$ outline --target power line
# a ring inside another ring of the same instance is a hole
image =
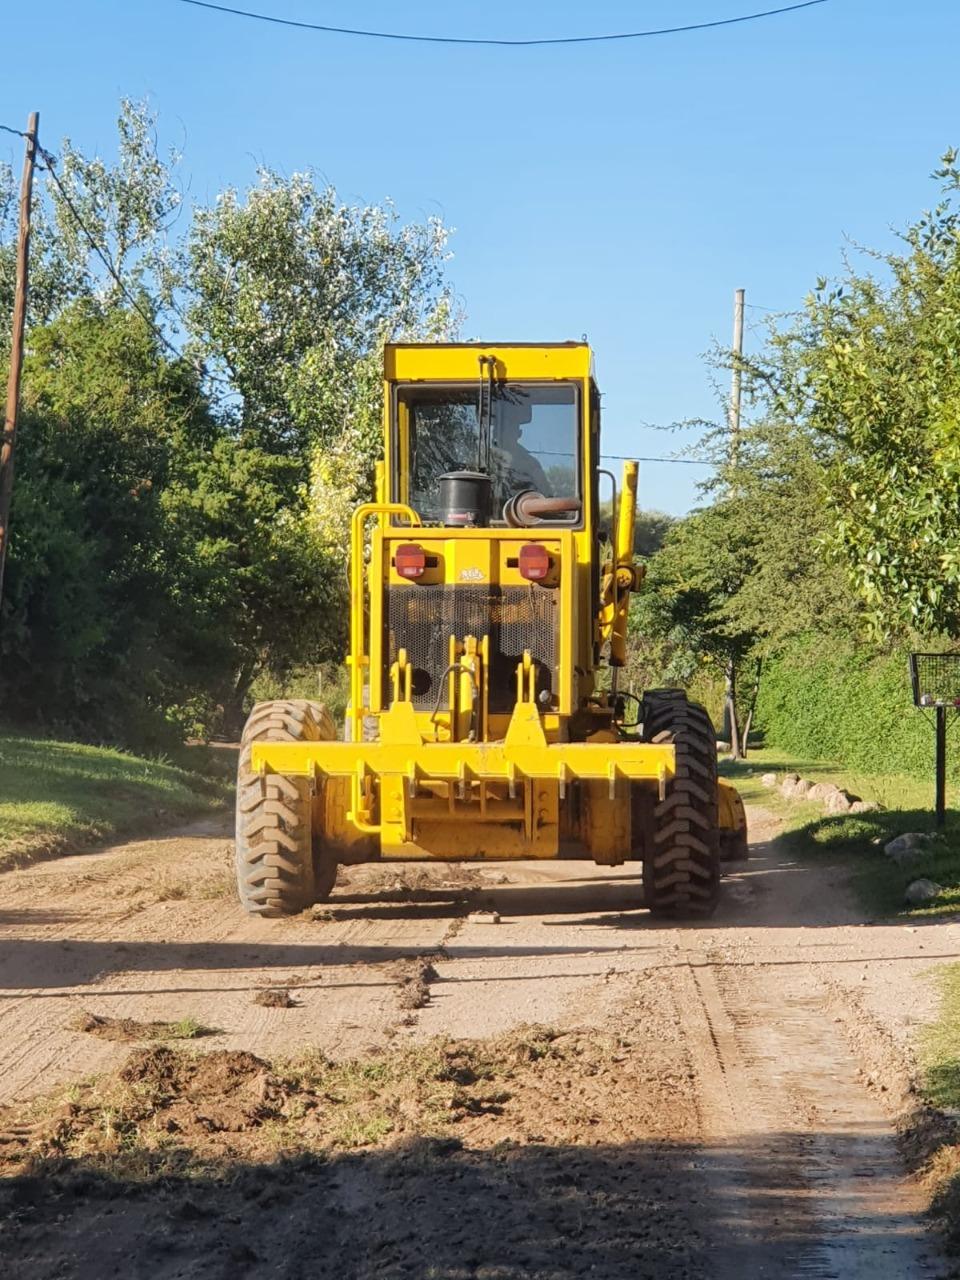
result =
[[[350,28],[318,24],[279,17],[213,3],[208,0],[179,0],[179,2],[206,9],[288,27],[350,36],[422,43],[453,45],[526,47],[581,44],[620,41],[696,31],[739,24],[812,7],[828,0],[807,0],[774,9],[712,21],[666,28],[585,36],[521,39],[472,38],[424,35]]]
[[[631,455],[616,455],[605,453],[600,453],[601,460],[630,461],[649,463],[675,463],[687,465],[714,466],[713,462],[705,460],[675,457],[659,457]]]

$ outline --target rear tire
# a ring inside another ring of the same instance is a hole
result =
[[[651,743],[675,745],[677,771],[667,786],[665,799],[655,804],[652,839],[644,852],[643,873],[646,906],[656,916],[706,916],[713,912],[719,899],[720,869],[720,837],[718,821],[716,735],[705,708],[689,701],[683,692],[672,690],[654,690],[643,694],[643,739]]]
[[[336,878],[337,866],[314,835],[314,799],[308,779],[275,774],[259,775],[251,767],[251,748],[254,742],[288,742],[332,740],[336,733],[334,722],[322,704],[304,700],[277,700],[255,704],[242,734],[237,786],[235,862],[238,893],[242,905],[248,913],[269,917],[294,914],[329,895]]]

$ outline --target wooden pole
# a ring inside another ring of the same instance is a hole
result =
[[[9,535],[10,516],[13,488],[14,458],[20,394],[28,289],[29,249],[32,189],[37,145],[39,114],[34,112],[29,116],[20,198],[15,295],[12,322],[10,363],[8,377],[4,428],[0,448],[0,602],[2,602],[3,579]]]
[[[734,309],[733,360],[731,395],[729,413],[729,431],[730,435],[729,460],[732,466],[737,465],[739,450],[742,390],[741,365],[743,346],[743,331],[745,290],[741,288],[735,291]],[[725,688],[723,738],[730,743],[730,757],[736,759],[745,753],[740,738],[736,712],[736,672],[733,658],[727,662]]]
[[[743,347],[744,309],[745,290],[741,288],[735,291],[733,345],[732,349],[734,354],[732,377],[729,421],[730,433],[730,459],[733,464],[737,463],[741,418],[742,383],[741,370]]]

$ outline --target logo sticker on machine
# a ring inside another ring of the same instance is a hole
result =
[[[461,570],[459,577],[461,582],[482,582],[486,580],[486,576],[481,569],[474,567],[469,567]]]

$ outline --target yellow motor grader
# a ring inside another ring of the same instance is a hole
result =
[[[391,344],[385,351],[383,463],[378,467],[375,500],[357,507],[351,524],[350,699],[343,736],[320,702],[281,700],[256,704],[243,731],[237,791],[236,865],[239,896],[247,912],[268,916],[295,913],[330,894],[339,865],[378,860],[481,860],[585,858],[607,867],[640,860],[646,907],[661,915],[707,914],[718,902],[721,858],[746,852],[746,823],[738,793],[717,777],[716,737],[706,711],[673,688],[633,695],[618,690],[617,675],[626,659],[628,600],[643,578],[633,556],[638,464],[626,462],[609,532],[601,527],[601,476],[616,490],[616,479],[600,466],[600,401],[587,344],[463,344]]]

